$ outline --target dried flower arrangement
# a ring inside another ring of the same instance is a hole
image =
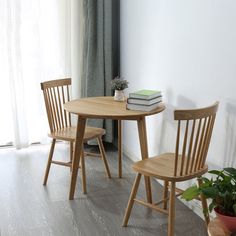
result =
[[[125,89],[128,88],[128,81],[121,78],[121,77],[118,76],[114,78],[111,82],[111,88],[114,90],[118,90],[120,91]]]

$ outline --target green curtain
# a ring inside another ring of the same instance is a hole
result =
[[[109,96],[113,95],[110,86],[110,81],[119,74],[119,0],[83,0],[84,31],[83,36],[83,53],[82,57],[83,62],[82,69],[82,79],[81,83],[82,91],[81,90],[82,97],[101,96]],[[87,125],[99,127],[104,127],[106,131],[105,141],[109,142],[113,142],[113,122],[110,120],[89,120]]]

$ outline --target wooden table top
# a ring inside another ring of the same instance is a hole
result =
[[[208,232],[209,236],[230,236],[231,234],[231,233],[221,222],[218,218],[214,218],[216,219],[211,220],[208,226]]]
[[[121,102],[115,101],[112,96],[107,96],[105,97],[92,97],[84,98],[76,100],[73,100],[64,104],[64,108],[69,112],[88,118],[96,118],[115,119],[119,120],[120,119],[131,120],[135,120],[141,117],[156,114],[161,112],[165,109],[165,105],[161,102],[159,107],[149,112],[139,111],[127,110],[126,107],[126,102]]]

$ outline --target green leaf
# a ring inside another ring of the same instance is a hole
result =
[[[214,187],[206,187],[208,188],[201,189],[202,193],[208,198],[216,198],[218,195],[219,191]]]
[[[201,189],[209,187],[212,187],[212,181],[208,181],[210,182],[203,182],[200,186],[199,188]]]
[[[205,177],[200,178],[202,179],[204,183],[209,184],[212,182],[207,178]]]
[[[224,172],[225,171],[231,175],[236,176],[236,169],[232,167],[226,167],[228,168],[224,168]]]
[[[223,179],[225,175],[221,172],[223,171],[214,170],[210,170],[209,172],[208,170],[208,173],[216,175],[222,177]]]
[[[209,211],[212,212],[212,211],[216,206],[217,205],[213,202],[209,204]]]
[[[211,170],[207,172],[209,173],[219,175],[221,174],[221,171],[215,170]]]
[[[185,190],[182,195],[182,198],[186,200],[187,201],[189,201],[197,197],[198,195],[199,197],[200,191],[196,185],[194,185],[190,187]]]
[[[228,183],[226,182],[231,183],[232,177],[230,176],[225,176],[224,179],[224,183]]]

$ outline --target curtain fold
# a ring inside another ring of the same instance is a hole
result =
[[[46,142],[48,127],[42,92],[40,88],[40,82],[47,80],[56,79],[70,76],[70,31],[70,5],[68,0],[54,0],[50,1],[34,0],[0,0],[0,13],[1,17],[0,26],[1,29],[0,34],[0,72],[1,76],[0,99],[1,114],[0,131],[0,145],[12,144],[18,148],[25,147],[34,142]]]
[[[71,67],[72,89],[72,97],[73,99],[77,99],[81,98],[82,87],[81,82],[81,75],[83,59],[82,55],[83,51],[83,37],[84,27],[83,6],[83,0],[71,0]],[[73,117],[73,124],[76,125],[76,117]]]
[[[1,65],[0,70],[1,77],[0,98],[1,115],[0,130],[0,146],[6,144],[13,144],[18,148],[25,147],[34,142],[47,142],[47,134],[48,126],[40,83],[44,81],[66,77],[72,77],[74,98],[94,96],[111,96],[110,82],[119,72],[119,45],[118,41],[119,23],[119,0],[53,0],[49,1],[43,0],[0,0],[0,13],[1,17],[0,26],[0,61]],[[107,132],[106,141],[113,142],[113,121],[92,120],[87,124],[105,128]]]
[[[83,62],[81,80],[82,97],[101,96],[111,96],[112,92],[110,86],[110,81],[118,74],[119,68],[119,62],[117,59],[119,56],[119,46],[117,38],[118,38],[119,26],[119,0],[101,0],[97,1],[91,0],[83,0],[84,31],[83,36]],[[106,131],[105,141],[109,142],[113,142],[113,122],[110,120],[89,120],[88,125],[99,127],[104,127]]]

